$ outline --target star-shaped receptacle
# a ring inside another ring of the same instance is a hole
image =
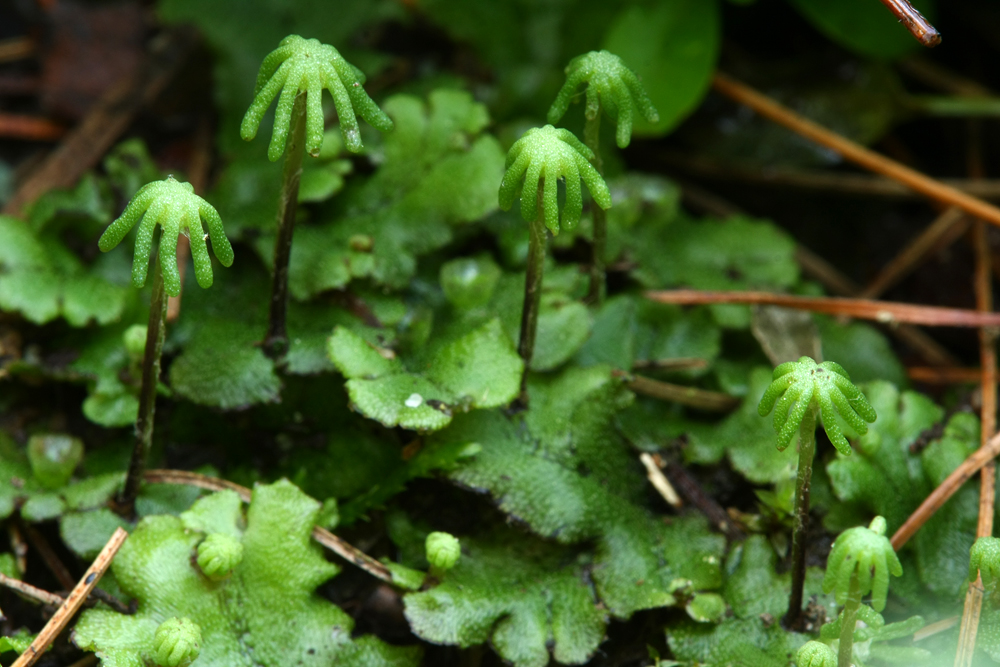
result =
[[[894,576],[902,576],[902,566],[889,540],[885,537],[886,523],[884,517],[876,516],[868,527],[861,526],[849,529],[840,534],[832,546],[823,583],[823,590],[827,593],[834,592],[837,604],[844,604],[850,590],[852,577],[856,577],[861,597],[872,592],[872,608],[880,613],[885,607],[890,573]]]
[[[596,204],[605,210],[611,207],[611,195],[606,183],[590,162],[594,154],[569,131],[547,125],[542,128],[533,128],[524,133],[509,150],[505,167],[506,171],[499,189],[499,205],[504,210],[509,210],[516,199],[520,198],[522,217],[532,223],[537,217],[537,192],[541,181],[544,223],[554,235],[563,227],[571,229],[578,223],[582,214],[582,178]],[[566,188],[565,205],[560,222],[557,184],[559,178],[564,178]]]
[[[567,80],[558,93],[548,113],[549,123],[557,123],[566,112],[580,84],[587,84],[585,113],[587,118],[595,119],[602,108],[616,124],[616,142],[619,148],[625,148],[630,142],[636,107],[647,121],[654,123],[659,120],[658,114],[637,76],[625,65],[621,58],[605,50],[589,52],[572,59],[566,68]]]
[[[305,149],[314,157],[318,156],[323,142],[324,120],[322,105],[322,92],[325,87],[333,98],[345,144],[349,151],[357,153],[363,148],[356,115],[360,115],[372,126],[382,131],[391,131],[394,123],[375,103],[364,90],[365,76],[361,71],[346,61],[334,47],[322,43],[315,39],[305,39],[297,35],[291,35],[282,40],[279,47],[265,57],[258,73],[254,99],[247,111],[241,125],[241,137],[248,142],[255,137],[265,113],[279,93],[268,157],[271,161],[275,161],[284,153],[295,98],[301,92],[306,93],[306,118]]]
[[[778,435],[778,448],[781,452],[792,442],[808,411],[818,408],[825,431],[833,444],[843,455],[850,455],[852,450],[836,420],[836,412],[860,435],[867,433],[868,424],[876,420],[877,415],[860,390],[852,383],[848,374],[838,363],[828,361],[817,364],[813,359],[803,356],[798,361],[784,363],[774,369],[772,382],[762,397],[757,411],[763,418],[774,409],[774,428]]]
[[[154,229],[158,223],[162,228],[158,249],[166,294],[176,296],[180,293],[181,283],[176,257],[178,238],[183,230],[189,237],[195,273],[198,284],[204,288],[211,287],[213,280],[211,263],[205,239],[211,238],[214,254],[224,266],[230,266],[234,259],[233,250],[225,234],[221,218],[215,208],[195,193],[192,185],[169,178],[149,183],[137,192],[120,217],[107,228],[98,243],[101,250],[106,252],[117,246],[142,217],[136,238],[132,278],[133,285],[138,288],[144,286],[152,249]],[[208,226],[208,236],[203,233],[202,220]],[[164,251],[169,251],[170,257],[165,256]]]

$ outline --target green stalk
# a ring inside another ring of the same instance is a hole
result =
[[[606,215],[605,210],[595,204],[592,208],[593,224],[592,258],[590,270],[590,282],[587,300],[591,303],[600,304],[603,299],[605,290],[605,261],[607,230]],[[585,122],[584,135],[585,143],[593,152],[595,157],[590,162],[603,178],[603,163],[600,153],[600,133],[601,111],[600,106],[593,118],[587,117]]]
[[[523,308],[518,351],[524,363],[524,368],[521,383],[521,392],[518,402],[523,407],[527,407],[528,402],[527,389],[527,378],[535,344],[542,289],[547,240],[547,231],[543,221],[542,196],[542,184],[539,184],[537,210],[534,221],[529,224],[529,243]]]
[[[799,438],[799,455],[794,504],[794,521],[791,556],[791,587],[788,610],[784,620],[785,628],[794,629],[799,627],[802,611],[804,582],[806,572],[805,557],[806,541],[809,519],[810,486],[815,447],[816,407],[809,407],[800,425]]]
[[[288,295],[288,274],[304,152],[306,117],[306,92],[299,92],[295,99],[291,116],[291,130],[286,149],[279,205],[279,223],[275,246],[268,330],[263,343],[264,352],[272,358],[282,357],[288,350],[288,341],[286,327],[286,319]]]
[[[119,499],[120,510],[124,516],[134,516],[134,505],[142,480],[147,458],[151,448],[154,422],[156,392],[160,374],[160,364],[166,329],[164,324],[168,302],[165,293],[160,258],[158,253],[154,271],[150,309],[145,348],[142,365],[142,375],[138,415],[135,430],[135,442],[126,477],[124,489]]]
[[[861,600],[860,586],[856,569],[851,576],[848,594],[843,610],[838,656],[838,667],[851,667],[852,661],[854,634],[856,623],[857,612],[860,606]]]

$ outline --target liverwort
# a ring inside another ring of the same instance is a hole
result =
[[[850,455],[852,450],[837,421],[837,413],[859,434],[867,433],[867,424],[876,420],[876,413],[862,393],[850,380],[848,373],[838,364],[829,361],[818,364],[813,359],[803,356],[798,361],[784,363],[775,368],[772,382],[762,397],[758,407],[759,416],[765,417],[774,409],[774,428],[778,435],[777,448],[782,451],[799,435],[799,454],[794,505],[794,524],[791,557],[792,584],[788,611],[783,621],[788,628],[797,628],[801,617],[805,576],[805,543],[809,514],[809,494],[813,460],[815,452],[815,432],[817,417],[821,418],[824,429],[834,446],[844,455]]]
[[[872,592],[871,606],[878,613],[885,608],[890,575],[902,576],[902,566],[889,540],[885,537],[886,523],[884,517],[876,516],[868,527],[855,527],[842,532],[832,546],[823,583],[824,593],[834,592],[837,603],[844,606],[840,618],[840,641],[838,653],[838,667],[851,667],[855,626],[862,598],[866,593]]]
[[[258,73],[254,98],[241,123],[241,138],[251,141],[256,135],[264,115],[274,99],[278,97],[272,134],[267,157],[276,162],[284,152],[285,156],[278,214],[278,231],[275,248],[268,330],[264,342],[264,351],[273,357],[281,357],[287,350],[286,316],[288,293],[288,271],[304,151],[317,158],[322,147],[324,127],[322,92],[325,87],[332,95],[345,145],[349,151],[356,153],[363,149],[356,115],[384,133],[393,129],[393,122],[364,91],[365,76],[361,71],[346,61],[334,47],[295,35],[291,35],[282,40],[279,47],[266,56]]]
[[[553,124],[559,121],[566,112],[580,85],[586,84],[586,97],[584,141],[594,154],[590,161],[597,171],[603,175],[603,163],[600,152],[600,127],[602,112],[616,124],[616,142],[619,148],[627,148],[631,139],[633,123],[636,108],[648,122],[654,123],[659,120],[658,113],[638,78],[617,55],[601,49],[572,58],[565,71],[567,77],[548,113],[548,121]],[[589,300],[598,303],[602,298],[605,278],[606,214],[598,208],[593,211],[593,256],[591,266]]]
[[[204,288],[212,286],[213,276],[206,240],[210,238],[215,255],[224,266],[230,266],[234,259],[233,250],[225,234],[221,218],[214,207],[194,193],[193,186],[169,178],[147,184],[136,193],[120,217],[109,226],[99,240],[100,249],[106,252],[117,246],[141,218],[136,238],[132,278],[133,285],[139,289],[145,284],[156,225],[161,227],[153,279],[149,321],[147,326],[142,364],[142,376],[135,442],[123,491],[119,500],[123,513],[131,516],[152,440],[156,390],[160,372],[160,361],[165,335],[166,296],[177,296],[182,288],[176,257],[178,239],[182,232],[189,237],[195,274],[198,284]],[[208,226],[208,234],[204,233],[202,222]]]
[[[498,197],[500,208],[508,211],[519,198],[522,217],[529,223],[529,248],[524,301],[518,352],[525,363],[520,402],[526,404],[526,379],[533,353],[539,312],[547,238],[546,228],[555,236],[561,228],[572,229],[578,223],[582,214],[582,195],[581,180],[586,184],[595,203],[604,210],[611,206],[611,195],[603,179],[590,162],[594,153],[579,141],[570,131],[547,126],[528,130],[513,144],[508,153]],[[560,215],[556,184],[560,178],[565,179],[565,206]]]

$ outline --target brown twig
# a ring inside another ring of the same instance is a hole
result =
[[[796,247],[795,258],[806,274],[821,282],[825,287],[836,295],[853,297],[857,295],[861,288],[825,260],[801,245]],[[895,324],[890,327],[884,327],[892,335],[919,353],[927,363],[937,366],[956,366],[961,362],[919,328],[904,324]]]
[[[668,383],[616,370],[613,375],[627,379],[627,387],[636,393],[666,401],[679,403],[692,408],[716,412],[727,412],[739,405],[740,400],[727,394],[687,386]]]
[[[847,196],[912,199],[920,197],[920,193],[890,178],[865,174],[811,170],[794,170],[778,167],[754,167],[681,153],[666,152],[658,157],[667,167],[703,178],[782,188],[793,188]],[[964,178],[939,179],[940,183],[981,199],[1000,199],[1000,179],[975,180]],[[697,191],[690,199],[694,204],[699,201]],[[727,213],[712,213],[724,217]],[[682,192],[688,185],[682,185]]]
[[[908,0],[880,0],[887,7],[917,40],[925,47],[935,47],[941,43],[941,34],[927,20]]]
[[[69,571],[59,558],[46,539],[31,525],[18,520],[19,525],[24,532],[28,540],[35,549],[45,564],[59,582],[60,586],[68,590],[74,586],[75,582]]]
[[[103,575],[128,535],[122,528],[117,528],[112,536],[83,577],[76,585],[56,612],[31,643],[27,650],[13,663],[12,667],[28,667],[34,663],[69,622]]]
[[[19,187],[3,208],[3,214],[17,215],[25,205],[36,200],[43,193],[51,189],[70,187],[100,160],[115,141],[125,132],[140,109],[159,95],[166,87],[182,63],[193,50],[197,40],[193,33],[186,29],[173,29],[154,41],[153,53],[137,73],[113,85],[94,106],[83,120],[26,180]]]
[[[230,490],[235,491],[243,501],[249,503],[252,495],[251,490],[231,482],[188,471],[158,469],[145,471],[144,480],[148,483],[187,485],[213,491]],[[385,565],[323,528],[316,526],[312,532],[313,539],[333,552],[377,578],[388,583],[393,583],[392,574]]]
[[[982,313],[970,310],[908,304],[903,303],[835,297],[806,297],[755,291],[708,291],[679,289],[677,290],[647,291],[644,296],[656,302],[685,305],[724,304],[759,304],[774,305],[828,314],[876,321],[888,324],[901,323],[920,324],[932,326],[969,327],[1000,327],[1000,313]]]
[[[798,114],[758,91],[718,71],[714,76],[712,85],[716,91],[751,108],[760,114],[837,153],[846,159],[874,172],[887,176],[944,205],[955,206],[972,215],[1000,227],[1000,209],[982,200],[978,199],[864,147]]]
[[[19,60],[31,56],[35,51],[35,42],[29,37],[21,36],[0,40],[0,62],[4,63]]]
[[[15,591],[31,599],[43,604],[54,606],[58,606],[63,604],[64,600],[61,596],[51,593],[21,581],[0,573],[0,585]]]
[[[981,447],[985,446],[996,430],[997,390],[997,362],[994,330],[984,328],[980,330],[981,392]],[[969,667],[972,663],[984,595],[981,575],[968,589],[963,610],[955,667]],[[993,308],[992,285],[992,261],[986,226],[983,222],[977,220],[973,232],[973,244],[975,252],[975,288],[977,311],[990,312]],[[977,538],[992,536],[995,507],[995,495],[996,475],[995,460],[991,459],[981,469],[979,512],[977,526]],[[981,172],[981,160],[977,149],[972,151],[972,171]],[[970,138],[978,138],[978,131],[973,131]]]
[[[698,482],[685,467],[674,461],[668,461],[665,472],[682,497],[706,516],[711,524],[723,532],[729,540],[737,541],[745,539],[745,534],[733,524],[728,514],[718,502],[702,489]]]
[[[0,113],[0,137],[14,139],[33,141],[56,141],[66,134],[67,130],[65,126],[45,118],[20,114]]]
[[[893,548],[898,552],[919,529],[963,484],[1000,453],[1000,435],[994,435],[987,442],[968,457],[930,494],[895,533],[891,540]]]
[[[934,251],[948,246],[968,230],[971,219],[960,210],[952,206],[942,213],[914,239],[909,243],[884,267],[870,284],[857,296],[868,299],[877,298],[908,275],[925,259]]]
[[[907,377],[913,381],[931,384],[955,384],[978,383],[983,375],[979,368],[967,368],[947,366],[941,367],[910,367],[906,368]]]

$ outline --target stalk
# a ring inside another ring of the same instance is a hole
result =
[[[856,569],[851,576],[848,594],[843,611],[838,656],[838,667],[851,667],[852,661],[854,633],[857,614],[861,601],[860,587]]]
[[[606,212],[600,206],[592,205],[593,225],[592,258],[590,270],[590,285],[587,299],[591,303],[600,304],[603,299],[605,288],[605,258],[607,233]],[[600,153],[600,132],[601,110],[599,106],[593,118],[587,116],[584,129],[584,136],[585,144],[592,150],[595,157],[590,162],[603,178],[603,163]]]
[[[306,92],[299,92],[295,99],[291,116],[291,131],[286,150],[278,212],[279,222],[275,246],[268,330],[263,343],[263,351],[272,358],[279,358],[287,352],[288,344],[286,321],[288,294],[288,273],[304,151],[306,116]]]
[[[134,506],[151,446],[153,433],[156,392],[160,374],[160,364],[166,329],[164,324],[167,310],[167,302],[162,275],[160,258],[158,252],[153,278],[150,311],[145,348],[142,365],[142,376],[138,415],[135,430],[135,442],[128,469],[124,488],[119,500],[122,513],[127,516],[134,516]]]
[[[811,407],[806,413],[800,426],[799,437],[799,456],[794,505],[794,524],[791,557],[791,587],[788,610],[784,620],[785,628],[794,629],[799,627],[802,610],[804,582],[806,572],[805,559],[806,540],[809,518],[810,486],[815,447],[816,407]]]
[[[528,402],[527,389],[527,379],[535,343],[540,305],[547,240],[547,231],[543,222],[542,195],[542,186],[540,183],[537,196],[538,200],[535,219],[529,225],[529,240],[524,299],[518,351],[524,363],[524,368],[521,383],[521,393],[518,401],[521,406],[526,407]]]

